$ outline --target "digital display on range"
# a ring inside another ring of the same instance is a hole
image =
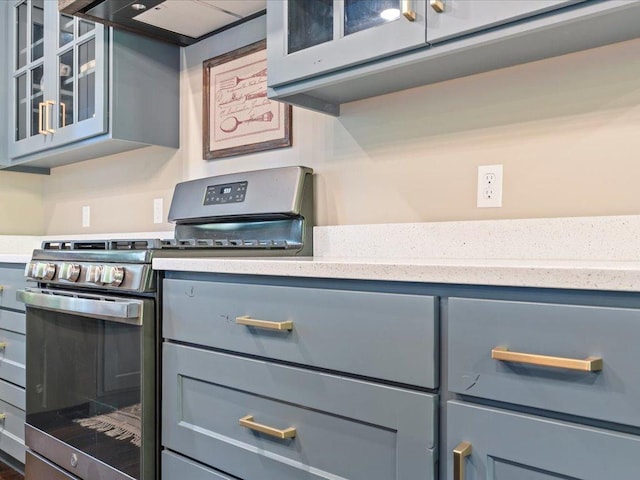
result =
[[[208,186],[206,190],[204,201],[204,205],[226,204],[231,203],[239,203],[244,201],[245,199],[248,182],[244,181],[245,182],[239,182],[227,184]]]

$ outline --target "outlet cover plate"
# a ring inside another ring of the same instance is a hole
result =
[[[496,165],[490,165],[478,166],[477,207],[481,208],[488,207],[502,207],[503,165],[500,164]]]

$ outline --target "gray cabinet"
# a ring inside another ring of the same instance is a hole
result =
[[[605,478],[635,478],[637,468],[633,459],[640,455],[640,436],[636,434],[640,425],[640,391],[637,384],[638,353],[634,341],[640,334],[640,311],[636,302],[606,294],[597,297],[598,304],[588,297],[583,305],[567,292],[539,293],[550,302],[450,297],[447,301],[447,385],[453,399],[446,404],[447,444],[445,469],[448,480],[559,479],[599,480]]]
[[[544,14],[553,10],[575,4],[586,0],[442,0],[443,9],[427,8],[427,41],[432,44],[495,27],[536,15]]]
[[[449,379],[449,390],[461,394],[485,398],[640,427],[640,389],[637,384],[636,366],[640,361],[640,352],[634,347],[634,339],[640,338],[640,310],[636,309],[459,298],[450,298],[448,323]]]
[[[548,480],[569,479],[592,480],[615,479],[630,479],[638,477],[636,460],[640,454],[640,437],[588,426],[456,401],[449,401],[447,405],[447,420],[448,436],[446,453],[441,456],[449,466],[447,480]],[[462,468],[457,470],[458,475],[454,475],[455,463],[459,463]],[[454,456],[454,450],[460,450],[465,455]]]
[[[297,287],[226,282],[195,282],[187,280],[167,279],[164,283],[164,335],[172,339],[250,355],[256,355],[309,366],[431,388],[437,388],[437,303],[434,297],[422,295]],[[289,322],[286,329],[272,330],[283,322]],[[251,321],[268,322],[263,326],[252,326]],[[185,320],[187,310],[190,318]]]
[[[637,38],[640,19],[640,2],[633,0],[432,0],[395,1],[397,9],[407,8],[416,13],[415,20],[410,21],[402,15],[391,21],[382,23],[348,35],[345,28],[348,6],[358,4],[378,5],[382,2],[335,1],[309,2],[290,0],[270,4],[267,11],[268,77],[269,97],[328,114],[339,115],[340,104],[387,93],[626,40]],[[331,10],[332,22],[306,9],[309,4]]]
[[[8,20],[9,6],[8,2],[0,2],[0,65],[7,65],[8,46]],[[7,124],[8,118],[6,114],[0,113],[0,165],[4,164],[7,160],[8,156],[7,141]],[[0,73],[0,112],[6,112],[8,103],[7,94],[8,96],[7,83],[7,76]]]
[[[354,480],[426,480],[435,478],[435,422],[438,396],[273,363],[166,342],[163,349],[163,393],[162,442],[165,447],[245,480],[279,479],[284,480],[343,478]],[[171,478],[164,471],[163,478]]]
[[[223,473],[245,480],[281,479],[426,480],[437,479],[438,400],[438,303],[437,298],[410,291],[361,290],[342,283],[342,288],[331,288],[300,279],[293,285],[282,279],[224,277],[169,273],[163,282],[163,356],[162,411],[163,479],[174,479],[179,474],[203,480],[225,478]]]
[[[16,301],[16,290],[26,287],[23,264],[0,264],[0,458],[7,455],[24,465],[25,460],[24,430],[25,412],[25,335],[26,331],[24,305]]]
[[[410,7],[400,0],[392,0],[388,2],[348,0],[324,0],[313,2],[302,0],[270,2],[268,10],[268,28],[271,33],[268,38],[268,63],[269,67],[268,82],[270,86],[278,85],[347,67],[425,45],[425,24],[426,2],[416,0]],[[403,7],[407,16],[401,14]]]
[[[153,144],[178,147],[179,58],[178,48],[118,31],[86,20],[58,13],[56,1],[34,0],[11,0],[7,19],[11,25],[8,58],[8,92],[12,103],[7,110],[9,127],[7,167],[46,168]]]

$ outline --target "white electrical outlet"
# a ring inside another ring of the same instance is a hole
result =
[[[83,206],[82,209],[82,227],[85,228],[90,227],[90,206]]]
[[[484,166],[478,166],[478,178],[477,201],[477,207],[502,207],[503,165],[486,165]]]
[[[163,199],[161,198],[156,198],[153,202],[153,222],[154,224],[158,224],[163,223]]]

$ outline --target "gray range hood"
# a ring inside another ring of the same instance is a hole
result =
[[[58,0],[59,10],[64,13],[81,17],[118,28],[148,36],[182,46],[188,46],[213,34],[266,13],[266,0],[96,0]]]

